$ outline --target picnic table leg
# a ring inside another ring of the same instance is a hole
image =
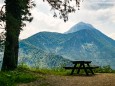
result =
[[[77,64],[75,64],[73,69],[72,70],[71,74],[72,76],[75,69],[75,66],[76,68]]]
[[[80,64],[80,65],[78,69],[77,73],[78,75],[80,71],[80,67],[81,68],[83,64]]]
[[[91,69],[89,64],[87,62],[87,66],[88,66],[90,71],[91,71],[92,74],[94,74],[93,70]]]
[[[86,68],[84,64],[83,63],[83,67],[85,72],[87,76],[89,75]]]

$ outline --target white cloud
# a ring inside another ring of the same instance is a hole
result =
[[[112,28],[115,27],[115,6],[112,6],[105,9],[91,10],[87,9],[89,8],[84,7],[88,5],[85,3],[90,3],[84,0],[84,1],[85,2],[81,3],[81,7],[79,11],[77,10],[75,11],[77,12],[69,15],[69,22],[68,20],[65,24],[63,21],[58,18],[54,18],[52,17],[53,15],[51,11],[50,10],[50,6],[46,3],[40,2],[37,0],[36,0],[37,2],[36,1],[37,5],[37,9],[36,7],[33,11],[34,21],[29,25],[29,28],[31,24],[31,28],[35,29],[30,32],[32,33],[36,33],[40,31],[45,31],[60,32],[64,32],[66,31],[75,24],[81,21],[89,23],[94,25],[94,27],[95,27],[107,35],[108,35],[112,32],[115,32],[115,30]],[[94,0],[95,2],[100,1],[98,0]],[[26,31],[28,29],[24,30]],[[93,0],[89,0],[92,1],[93,1]],[[27,28],[28,28],[27,26],[26,29]],[[25,33],[27,32],[23,32]],[[30,36],[29,34],[28,36]]]
[[[115,33],[110,33],[112,34],[108,35],[109,37],[115,40]]]
[[[1,0],[0,3],[0,8],[2,8],[3,4],[4,5],[3,1],[5,0]],[[2,28],[4,28],[4,26],[1,27],[0,25],[0,30],[0,32],[3,32],[4,30],[5,29],[1,29]],[[0,22],[0,24],[4,24],[2,23]],[[0,9],[0,10],[1,10],[1,9]]]
[[[113,0],[85,0],[87,1],[84,0],[85,4],[84,7],[85,7],[91,10],[96,10],[103,9],[110,8],[114,6],[115,6],[115,1]]]
[[[115,24],[115,15],[114,17],[115,13],[115,6],[113,6],[110,8],[102,9],[94,10],[90,10],[86,8],[85,9],[83,5],[82,7],[81,10],[76,12],[76,14],[72,14],[72,17],[70,17],[70,20],[74,21],[76,24],[79,20],[80,21],[86,22],[91,24],[99,30],[105,34],[108,35],[113,32],[115,32],[115,28],[114,30]],[[82,4],[84,5],[85,4],[87,3]]]
[[[27,23],[27,25],[21,33],[20,38],[26,38],[32,35],[41,31],[46,31],[57,32],[61,32],[61,33],[65,32],[69,29],[75,24],[81,21],[86,22],[91,24],[105,34],[109,36],[111,35],[109,34],[115,33],[115,28],[114,30],[115,24],[115,1],[113,0],[83,0],[85,1],[81,3],[81,6],[79,11],[77,10],[76,9],[76,13],[73,13],[69,15],[69,21],[66,22],[66,23],[62,20],[61,20],[58,18],[53,18],[53,12],[49,10],[51,9],[51,8],[47,2],[43,2],[42,0],[35,0],[35,2],[37,6],[33,9],[32,10],[33,16],[34,18],[33,22],[29,23]],[[105,6],[101,5],[97,5],[100,3],[101,3],[105,4]],[[113,4],[108,6],[107,4]],[[1,5],[1,0],[0,3]],[[113,37],[115,36],[110,36]]]

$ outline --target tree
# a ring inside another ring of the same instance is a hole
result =
[[[54,14],[53,17],[57,17],[57,15],[55,11],[56,10],[60,11],[59,12],[59,16],[61,20],[62,18],[64,21],[64,22],[68,21],[68,14],[74,12],[75,12],[75,8],[74,5],[76,5],[76,8],[77,6],[79,11],[80,3],[80,2],[84,0],[46,0],[48,2],[51,6],[51,10],[54,10]],[[76,3],[73,5],[71,5],[71,3]],[[44,1],[46,1],[44,0],[42,0]]]
[[[5,31],[6,29],[5,37],[6,35],[5,43],[4,56],[3,58],[2,71],[7,70],[15,70],[13,69],[17,68],[18,60],[18,55],[19,43],[19,39],[20,31],[21,31],[23,26],[25,26],[25,25],[24,21],[28,21],[31,22],[33,18],[31,15],[30,10],[31,8],[35,6],[35,5],[32,0],[5,0],[5,5],[1,8],[0,15],[0,23],[1,21],[5,22]],[[51,6],[53,10],[59,10],[60,19],[61,18],[65,20],[63,21],[67,21],[68,19],[68,14],[72,12],[75,12],[75,8],[70,5],[70,3],[74,1],[76,2],[76,5],[79,9],[80,2],[81,0],[45,0],[48,2]],[[57,15],[54,11],[54,17],[58,16]],[[2,10],[5,6],[5,12]],[[46,1],[44,0],[42,0],[44,1]]]
[[[18,61],[18,57],[19,41],[19,37],[20,31],[21,31],[23,26],[25,25],[24,21],[28,21],[31,22],[33,18],[31,16],[30,9],[34,6],[36,5],[30,0],[5,0],[5,6],[4,4],[5,10],[5,14],[4,12],[3,16],[0,17],[2,21],[5,21],[5,28],[6,32],[5,37],[6,35],[5,45],[4,54],[2,67],[2,71],[7,70],[13,70],[17,67]]]

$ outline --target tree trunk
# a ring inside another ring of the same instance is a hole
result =
[[[12,34],[6,33],[7,38],[6,36],[5,48],[3,61],[2,68],[2,70],[12,70],[16,68],[17,67],[18,55],[18,45],[19,47],[18,43],[18,39],[14,37],[13,38],[14,34]]]
[[[6,28],[5,26],[6,32],[6,36],[5,47],[3,61],[2,67],[2,71],[7,70],[15,70],[13,69],[17,68],[18,61],[18,57],[19,41],[19,37],[21,25],[21,13],[20,6],[18,0],[7,0],[5,1],[6,5],[6,9],[5,7],[6,13]]]

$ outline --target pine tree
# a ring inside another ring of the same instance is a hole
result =
[[[2,71],[11,70],[15,70],[13,69],[17,68],[18,60],[19,41],[19,39],[20,31],[21,31],[23,26],[25,26],[25,25],[24,21],[28,21],[31,22],[33,18],[31,15],[30,10],[30,9],[34,7],[35,5],[32,0],[5,0],[5,4],[2,8],[0,12],[0,23],[1,21],[5,22],[5,31],[6,29],[5,37],[6,35],[5,44],[4,56],[3,58]],[[75,12],[75,8],[69,5],[71,4],[68,3],[72,3],[74,1],[76,2],[76,5],[79,9],[80,1],[82,0],[46,0],[51,6],[52,9],[55,10],[59,10],[59,12],[60,18],[64,19],[65,23],[68,19],[68,14],[72,12]],[[55,17],[57,17],[57,15],[54,10],[54,18]],[[5,7],[5,12],[2,11],[3,7]],[[44,1],[46,1],[44,0],[42,0]]]
[[[2,67],[2,71],[7,70],[15,70],[13,69],[17,68],[18,60],[18,56],[19,42],[19,38],[20,32],[22,29],[22,28],[25,24],[22,22],[27,21],[31,22],[33,18],[31,16],[30,9],[34,6],[36,5],[30,0],[5,0],[5,11],[4,18],[6,25],[5,27],[6,33],[5,47],[3,61]]]

